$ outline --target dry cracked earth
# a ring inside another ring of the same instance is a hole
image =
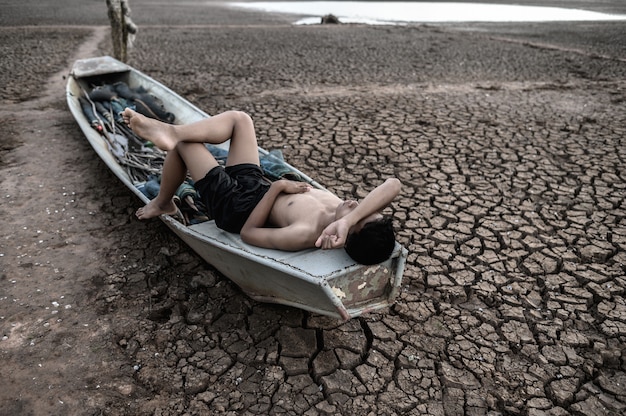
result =
[[[0,415],[620,415],[626,413],[626,254],[626,36],[622,23],[502,24],[387,27],[347,26],[291,27],[289,17],[249,13],[189,2],[177,8],[149,0],[131,2],[135,22],[141,27],[129,62],[212,114],[235,108],[253,115],[262,147],[282,150],[288,161],[343,197],[359,197],[388,176],[402,180],[402,195],[390,209],[400,242],[410,251],[401,291],[393,308],[344,322],[286,307],[255,302],[203,261],[156,220],[143,223],[133,219],[140,202],[102,165],[66,109],[63,78],[74,59],[111,53],[104,2],[93,1],[79,9],[75,0],[36,6],[29,0],[6,8],[0,29],[1,70],[0,224]],[[626,13],[621,3],[587,1],[580,5]]]

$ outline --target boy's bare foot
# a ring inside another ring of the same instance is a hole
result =
[[[176,145],[175,135],[173,126],[154,119],[149,118],[136,112],[129,108],[127,108],[121,113],[125,123],[140,137],[153,143],[159,148],[163,150],[172,150]]]
[[[163,206],[158,204],[157,200],[155,199],[149,202],[148,204],[143,207],[138,209],[135,214],[138,219],[142,220],[156,217],[163,214],[170,215],[176,214],[178,209],[176,205],[172,199],[167,204]]]

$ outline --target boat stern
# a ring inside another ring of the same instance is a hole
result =
[[[100,57],[83,59],[75,61],[70,74],[75,78],[82,78],[105,75],[116,74],[130,71],[130,67],[127,65],[109,56],[104,56]]]

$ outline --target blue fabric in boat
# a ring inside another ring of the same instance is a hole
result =
[[[303,181],[300,175],[287,165],[280,150],[272,150],[265,154],[260,154],[260,164],[265,176],[272,181],[283,179],[287,179],[297,181]],[[227,150],[211,145],[207,145],[207,147],[211,153],[220,164],[225,164],[228,154]]]
[[[149,175],[147,181],[139,188],[144,195],[153,200],[157,195],[159,191],[160,187],[160,182],[161,176]],[[194,184],[192,180],[188,179],[180,185],[175,194],[177,196],[181,199],[183,199],[188,196],[195,198],[197,193],[193,186]]]
[[[155,176],[150,174],[147,181],[143,185],[138,187],[138,188],[144,195],[150,199],[154,199],[157,195],[159,191],[160,187],[160,177]]]

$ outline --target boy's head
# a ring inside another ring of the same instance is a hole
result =
[[[349,256],[360,264],[369,265],[377,264],[386,260],[390,257],[395,245],[395,236],[392,223],[392,219],[388,217],[383,218],[368,222],[357,232],[352,233],[348,235],[344,247]]]

